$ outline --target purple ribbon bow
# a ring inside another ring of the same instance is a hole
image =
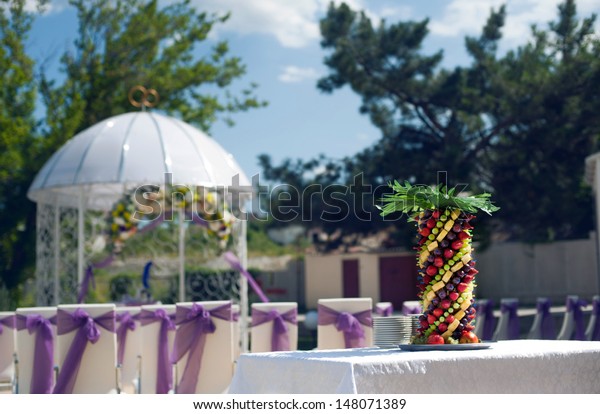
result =
[[[510,302],[501,302],[500,310],[502,314],[508,313],[508,324],[507,331],[508,339],[512,340],[519,338],[519,321],[517,312],[518,306],[518,302],[514,301]]]
[[[381,306],[376,306],[375,310],[378,315],[383,316],[391,316],[393,313],[393,305],[389,304],[391,305]],[[403,307],[403,314],[413,313],[417,313],[415,312],[409,312],[408,310],[408,306],[406,305],[404,306]]]
[[[63,365],[58,376],[56,385],[54,389],[54,394],[68,394],[72,393],[78,373],[80,368],[83,355],[89,342],[93,344],[97,343],[101,336],[101,332],[99,326],[110,332],[115,332],[115,311],[110,311],[97,317],[93,318],[81,308],[77,308],[73,313],[58,309],[57,314],[57,331],[58,335],[63,335],[75,331],[77,331],[65,358]]]
[[[230,251],[224,253],[223,257],[229,264],[234,270],[238,271],[245,277],[252,288],[257,295],[258,295],[262,302],[269,302],[269,300],[263,292],[258,284],[247,270],[243,268],[239,259]]]
[[[83,303],[87,295],[89,288],[90,283],[95,290],[95,281],[93,269],[96,268],[105,268],[111,265],[114,260],[115,256],[112,254],[107,257],[101,261],[97,263],[88,265],[78,293],[77,302],[79,304]]]
[[[484,322],[482,335],[481,340],[491,340],[493,336],[495,329],[495,319],[493,311],[493,306],[494,304],[492,300],[483,301],[477,302],[476,309],[477,314],[481,316]]]
[[[367,310],[352,314],[345,312],[339,312],[321,304],[318,304],[318,325],[324,326],[334,324],[338,331],[342,331],[344,335],[345,347],[350,348],[365,347],[365,334],[361,324],[368,327],[372,327],[372,321],[371,310]]]
[[[168,345],[168,331],[177,329],[173,321],[174,315],[168,315],[164,309],[159,309],[153,311],[142,309],[139,318],[142,326],[157,322],[161,323],[159,334],[158,343],[157,368],[157,373],[156,394],[167,394],[172,388],[173,381],[169,358]]]
[[[38,314],[25,316],[20,314],[16,316],[16,330],[22,330],[27,329],[30,335],[35,334],[35,338],[32,380],[30,386],[30,394],[48,394],[52,393],[53,379],[54,353],[54,333],[51,325],[53,321]]]
[[[551,303],[548,298],[539,298],[536,305],[537,311],[541,316],[541,335],[542,339],[555,339],[556,337],[554,319],[550,313]]]
[[[283,313],[283,314],[274,309],[266,312],[256,309],[252,310],[252,326],[257,326],[268,322],[273,321],[273,327],[271,337],[271,351],[291,351],[288,329],[286,322],[297,325],[297,309],[293,308]]]
[[[231,302],[207,311],[200,303],[193,303],[191,308],[180,306],[177,307],[176,318],[177,331],[171,361],[174,364],[181,360],[184,355],[189,352],[187,362],[180,382],[177,387],[177,393],[186,394],[195,394],[201,366],[204,348],[207,334],[215,333],[216,327],[212,319],[213,317],[227,321],[231,321]]]
[[[573,297],[567,297],[567,312],[572,311],[574,316],[575,326],[575,331],[573,334],[571,339],[578,340],[585,340],[585,334],[584,317],[582,307],[586,305],[586,301]]]
[[[15,315],[10,315],[3,318],[0,318],[0,336],[3,332],[3,325],[9,328],[14,329],[16,328],[16,320]]]
[[[593,327],[592,328],[591,336],[590,340],[595,341],[599,341],[600,339],[600,297],[594,297],[593,302],[592,316],[595,316],[595,323]]]
[[[136,328],[136,320],[139,314],[132,316],[127,310],[123,313],[116,315],[116,321],[120,323],[116,331],[118,348],[117,351],[117,361],[119,365],[122,365],[124,356],[126,342],[127,336],[128,331],[134,331]]]

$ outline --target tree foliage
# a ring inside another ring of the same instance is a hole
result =
[[[267,105],[255,96],[257,85],[240,86],[235,82],[245,76],[246,68],[240,58],[232,55],[226,41],[207,42],[208,35],[215,26],[227,22],[228,16],[211,15],[195,10],[188,0],[163,3],[156,0],[71,0],[70,5],[76,9],[79,26],[73,46],[65,51],[60,60],[60,66],[64,76],[53,79],[43,65],[37,66],[26,53],[24,46],[36,13],[26,12],[24,0],[0,0],[0,195],[1,239],[0,266],[1,278],[11,289],[32,273],[35,250],[35,205],[26,199],[26,192],[39,168],[67,140],[80,131],[108,117],[135,110],[128,102],[129,89],[136,85],[157,89],[161,97],[157,109],[196,125],[207,132],[218,119],[232,125],[231,114]],[[40,96],[43,108],[36,109],[37,92]],[[37,122],[33,113],[45,113],[45,117]]]
[[[470,59],[464,65],[453,68],[443,67],[443,51],[431,54],[423,53],[423,43],[427,36],[428,20],[373,23],[363,12],[354,11],[346,4],[330,5],[327,15],[321,22],[322,46],[328,53],[324,62],[330,72],[318,81],[318,88],[328,94],[349,86],[362,100],[360,112],[368,116],[381,133],[379,141],[354,156],[337,162],[337,169],[348,184],[356,174],[362,174],[367,185],[377,187],[395,180],[435,185],[438,171],[447,171],[450,186],[466,182],[472,191],[493,192],[495,201],[502,208],[494,219],[504,237],[528,242],[585,237],[593,227],[592,193],[583,180],[584,159],[596,149],[600,131],[599,118],[593,114],[600,108],[600,42],[594,31],[595,15],[581,19],[577,17],[575,0],[567,0],[558,7],[557,18],[545,28],[533,27],[530,38],[520,46],[503,54],[499,53],[505,19],[510,19],[504,6],[492,10],[479,35],[465,38],[465,47]],[[351,218],[337,224],[347,232],[362,231]],[[390,225],[375,218],[371,223],[371,230]],[[262,157],[263,167],[272,172],[278,169]],[[274,181],[282,181],[285,175],[269,177]]]

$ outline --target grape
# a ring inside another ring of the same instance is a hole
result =
[[[433,252],[435,256],[440,256],[442,253],[440,249],[439,248],[435,248]]]
[[[462,323],[458,323],[460,324],[457,327],[457,331],[463,331],[465,326],[466,325]]]
[[[439,303],[439,299],[435,298],[431,301],[431,303],[432,305],[437,306]]]
[[[459,224],[455,224],[452,229],[453,232],[458,233],[462,230],[461,225]]]
[[[461,279],[460,277],[456,276],[452,278],[452,281],[455,285],[460,283]]]
[[[427,258],[427,261],[432,263],[433,261],[434,263],[434,257],[433,255],[429,255]]]
[[[449,241],[444,239],[440,244],[442,248],[444,248],[448,247],[449,243]]]
[[[419,317],[420,322],[421,321],[425,321],[427,319],[425,315],[421,314]]]
[[[453,284],[450,283],[446,285],[446,289],[449,291],[453,291],[455,287]]]
[[[449,232],[446,237],[446,238],[451,241],[455,239],[457,238],[455,237],[457,237],[455,233],[451,232]]]
[[[447,294],[446,294],[445,290],[440,290],[438,294],[439,298],[442,299],[446,298]]]

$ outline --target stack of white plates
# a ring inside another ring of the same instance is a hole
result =
[[[415,334],[418,322],[418,315],[414,316],[396,315],[384,317],[374,316],[373,323],[374,345],[383,348],[393,348],[398,346],[398,344],[405,344],[409,343],[411,337]]]

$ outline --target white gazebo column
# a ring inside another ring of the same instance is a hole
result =
[[[84,195],[85,189],[81,188],[79,192],[78,207],[78,235],[77,244],[78,248],[77,255],[77,274],[78,288],[80,288],[84,278],[85,255],[84,254],[85,238],[84,225],[85,200]]]
[[[248,327],[248,306],[249,308],[248,299],[248,283],[246,278],[240,273],[240,319],[242,346],[242,352],[248,352],[249,348]],[[247,255],[247,221],[244,219],[240,219],[238,226],[238,241],[237,245],[238,251],[236,252],[241,264],[242,268],[247,269],[248,264]]]
[[[53,304],[57,306],[60,302],[60,205],[55,202],[54,205],[54,238],[53,236],[54,260],[53,272],[54,282],[54,293]]]
[[[183,207],[180,207],[178,214],[179,224],[179,244],[178,248],[179,252],[179,302],[185,302],[185,211]]]

